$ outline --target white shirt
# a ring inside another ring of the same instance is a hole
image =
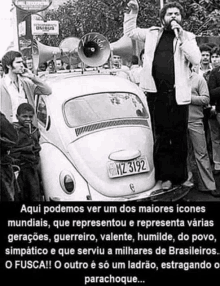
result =
[[[212,66],[210,64],[209,67],[207,70],[202,70],[201,65],[199,68],[198,73],[199,75],[203,76],[204,73],[210,70],[212,70]]]
[[[142,66],[137,65],[133,65],[131,68],[129,75],[130,75],[130,80],[135,83],[139,85],[140,81],[140,73],[142,72],[143,68]]]
[[[22,103],[27,103],[27,98],[26,98],[22,83],[21,82],[19,74],[18,77],[18,89],[17,87],[13,81],[11,79],[7,73],[5,76],[5,81],[7,88],[8,92],[10,95],[12,106],[12,110],[13,114],[12,121],[15,122],[17,121],[16,115],[18,106]]]

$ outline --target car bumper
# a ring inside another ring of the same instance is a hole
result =
[[[129,195],[131,196],[110,197],[105,196],[99,193],[90,186],[89,187],[90,192],[92,201],[116,201],[120,202],[129,201],[160,201],[165,201],[174,202],[180,200],[187,195],[191,188],[189,187],[180,186],[176,186],[171,189],[167,190],[163,190],[160,183],[157,183],[152,189],[147,191],[135,194]]]

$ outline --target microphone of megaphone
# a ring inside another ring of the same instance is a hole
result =
[[[94,56],[99,50],[98,44],[94,42],[90,41],[88,41],[88,42],[84,44],[84,46],[83,51],[85,56],[89,58]]]

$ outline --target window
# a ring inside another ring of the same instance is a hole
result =
[[[39,99],[37,107],[37,118],[40,123],[45,127],[46,127],[47,117],[47,110],[45,102],[42,96],[40,96]]]
[[[73,127],[109,120],[131,118],[138,118],[145,119],[149,117],[145,108],[142,102],[139,97],[134,94],[128,93],[101,93],[79,97],[71,100],[65,103],[64,109],[64,113],[69,126]]]

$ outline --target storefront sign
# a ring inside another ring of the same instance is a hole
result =
[[[30,12],[37,12],[42,11],[46,9],[51,5],[52,1],[53,0],[13,0],[13,4],[19,9]]]

